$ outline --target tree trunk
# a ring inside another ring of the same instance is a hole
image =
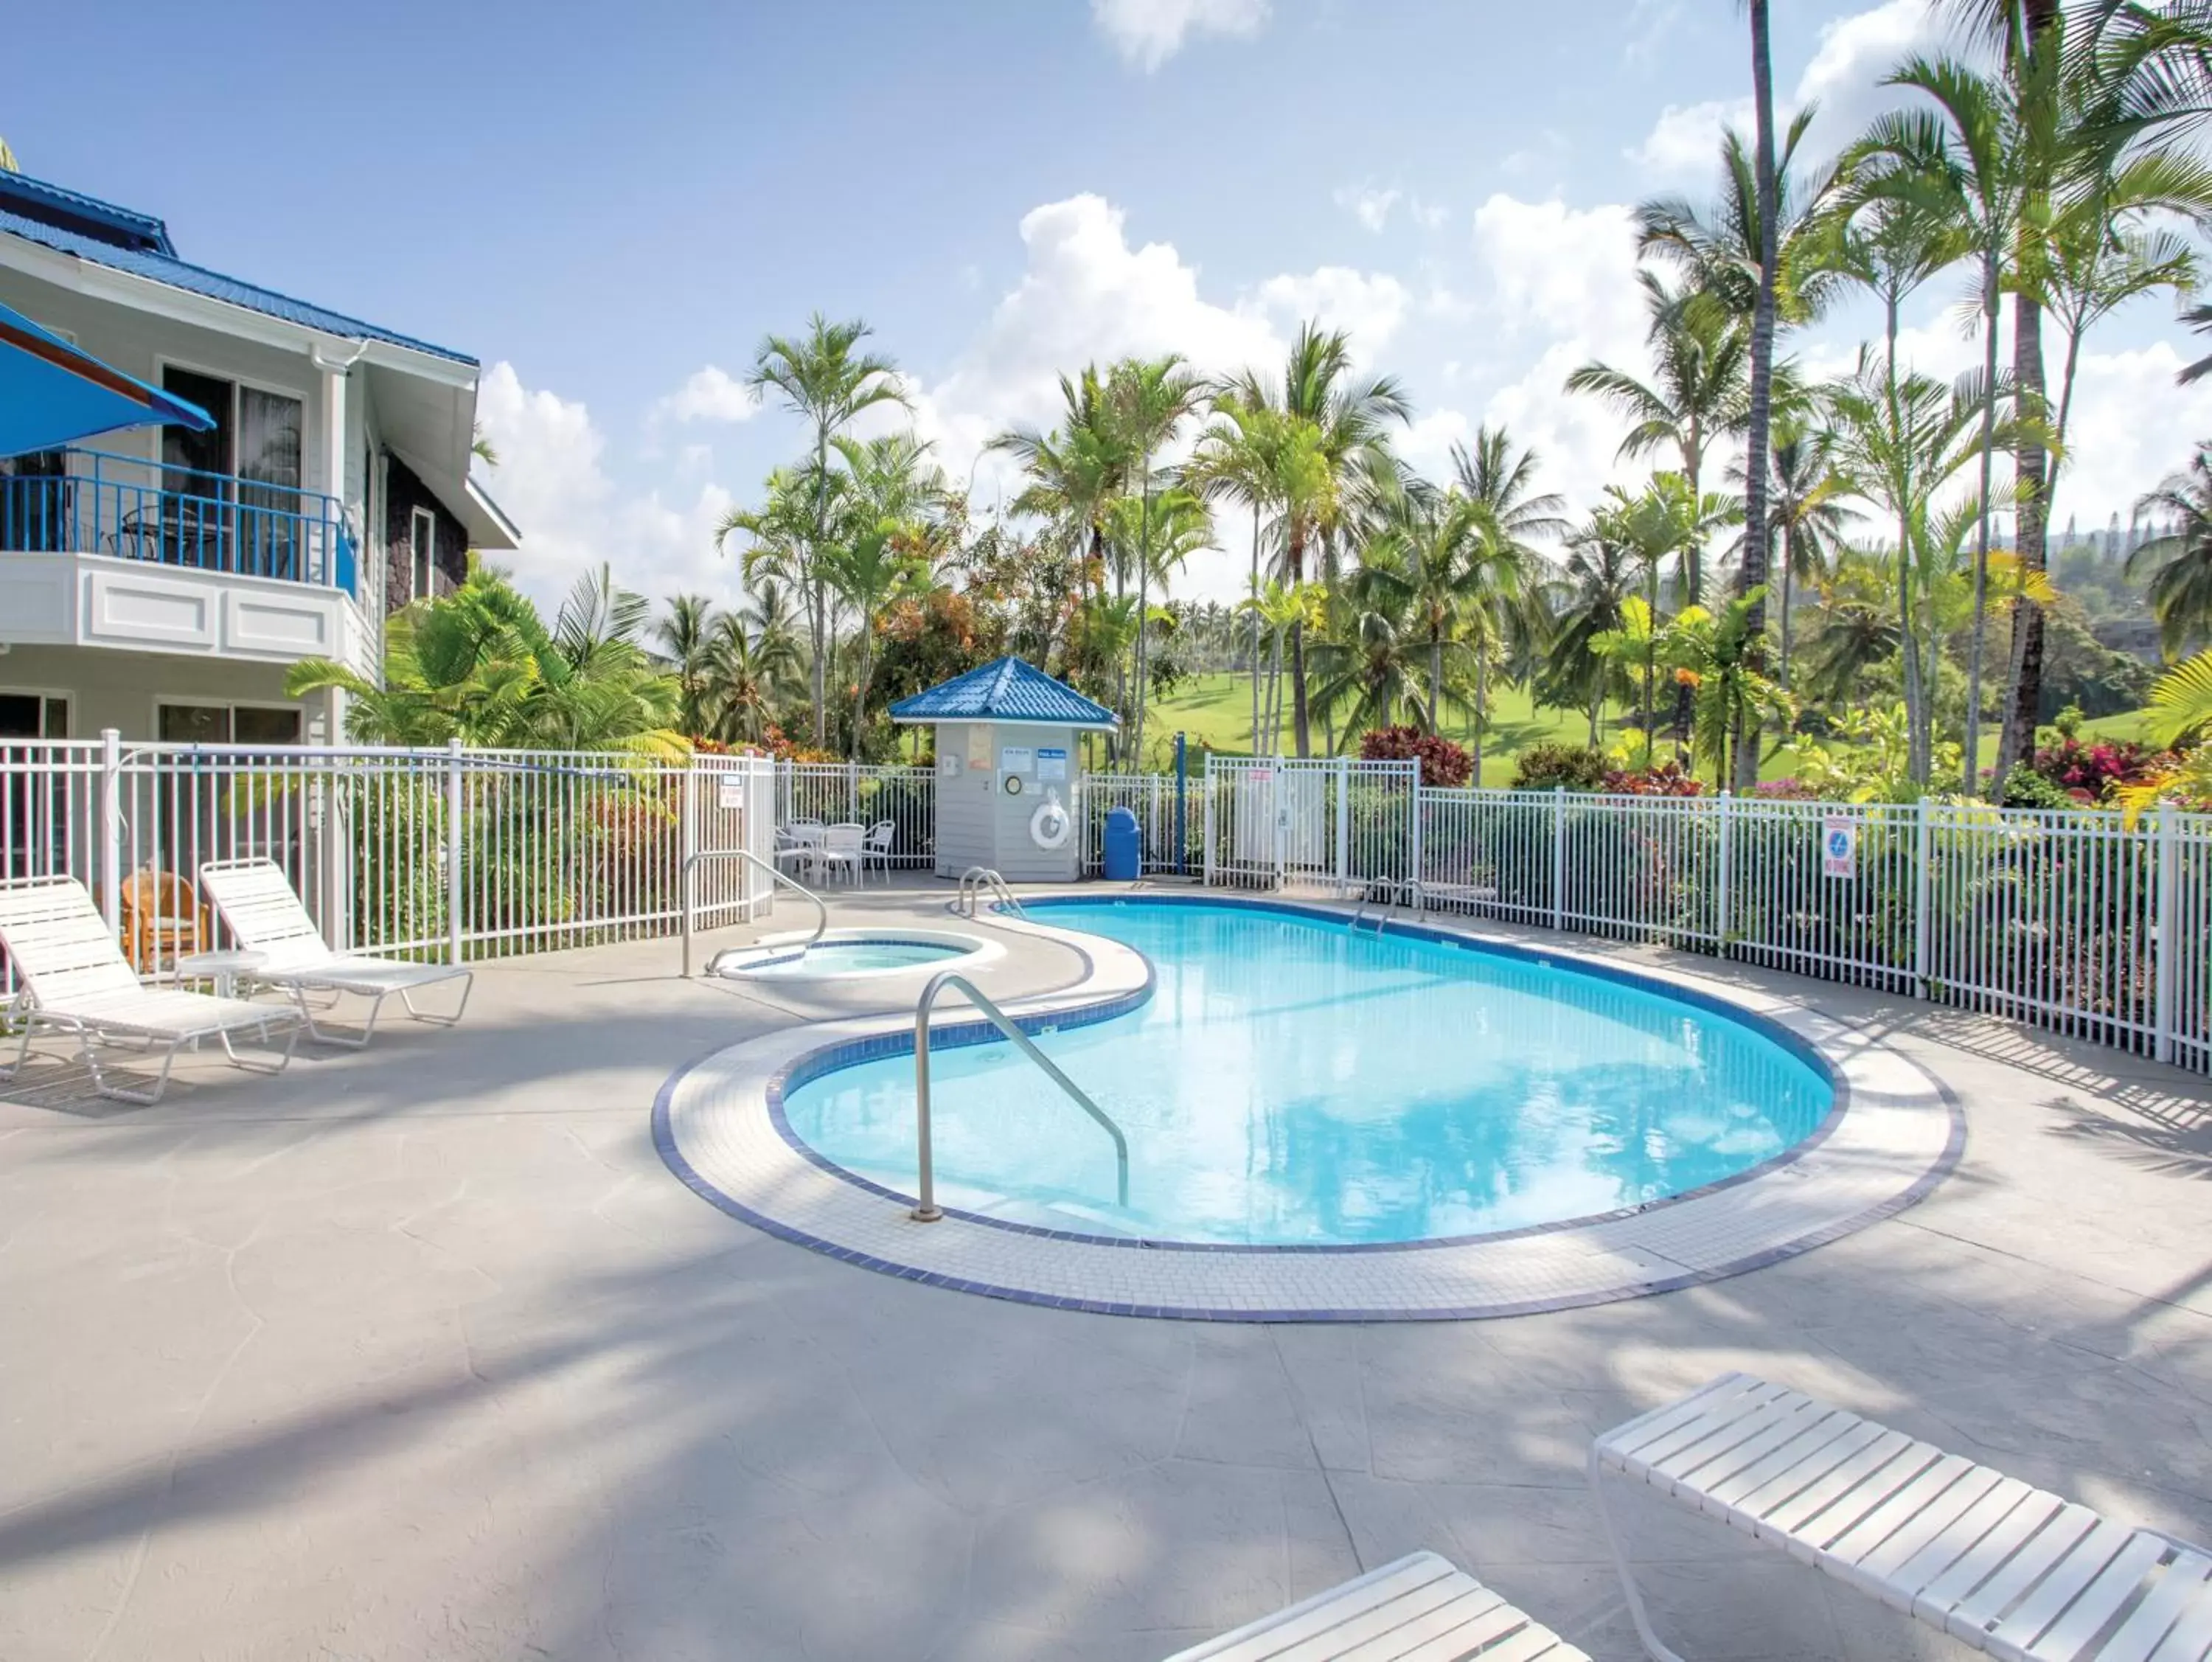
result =
[[[1286,563],[1294,602],[1299,602],[1291,631],[1293,734],[1297,756],[1302,759],[1310,755],[1310,723],[1304,642],[1304,609],[1300,592],[1304,587],[1303,568],[1306,545],[1304,527],[1292,526],[1286,550]]]
[[[1923,787],[1929,782],[1929,754],[1923,712],[1925,700],[1921,683],[1920,656],[1912,620],[1911,535],[1910,520],[1901,514],[1899,526],[1898,583],[1899,610],[1899,649],[1903,675],[1908,730],[1908,768],[1913,784]]]
[[[1478,632],[1476,642],[1476,676],[1474,724],[1472,738],[1472,784],[1479,788],[1482,784],[1483,730],[1486,709],[1486,673],[1487,667],[1486,636]]]
[[[1441,635],[1432,631],[1430,650],[1428,684],[1429,695],[1427,717],[1429,731],[1433,735],[1441,734],[1441,692],[1443,640]]]
[[[1250,585],[1249,594],[1255,606],[1251,620],[1251,745],[1254,754],[1259,753],[1259,737],[1261,719],[1260,670],[1260,640],[1261,621],[1256,604],[1260,594],[1258,578],[1260,534],[1259,505],[1255,499],[1254,505]]]
[[[2047,456],[2042,438],[2032,423],[2041,419],[2044,405],[2045,375],[2041,348],[2039,302],[2026,295],[2014,295],[2015,370],[2023,415],[2031,418],[2015,447],[2015,556],[2023,581],[2045,568],[2046,503],[2043,496]],[[2022,594],[2014,604],[2009,685],[1995,776],[1999,787],[2011,766],[2032,755],[2041,690],[2044,649],[2044,618],[2041,606]]]
[[[1978,514],[1966,710],[1965,719],[1962,793],[1969,798],[1978,794],[1982,673],[1987,632],[1987,589],[1996,369],[1999,295],[1996,252],[1992,248],[1984,254],[1983,275],[1985,298],[1983,319],[1984,387],[1980,431],[1979,508]],[[2001,791],[2002,764],[1992,782]]]
[[[1792,647],[1791,610],[1796,563],[1796,529],[1794,516],[1784,521],[1782,557],[1783,571],[1781,594],[1779,684],[1785,693],[1790,689]]]
[[[1749,593],[1766,582],[1771,530],[1766,508],[1772,364],[1776,326],[1777,185],[1767,0],[1748,0],[1755,108],[1756,191],[1759,247],[1759,274],[1752,326],[1749,398],[1745,469],[1745,553],[1739,577],[1740,592]],[[1730,776],[1738,793],[1748,792],[1755,782],[1759,730],[1739,714],[1731,725],[1735,753]],[[1751,606],[1746,650],[1746,668],[1755,672],[1762,667],[1765,609],[1762,599]]]

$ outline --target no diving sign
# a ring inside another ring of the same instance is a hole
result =
[[[1856,821],[1846,817],[1830,816],[1824,820],[1821,836],[1822,866],[1824,875],[1830,879],[1852,880],[1856,874]]]

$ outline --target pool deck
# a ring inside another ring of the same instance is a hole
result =
[[[1477,1322],[1231,1325],[1089,1315],[968,1295],[877,1275],[748,1228],[679,1184],[653,1145],[650,1106],[678,1066],[812,1018],[910,1008],[910,983],[830,993],[681,981],[672,940],[488,965],[462,1028],[390,1027],[365,1054],[313,1050],[273,1081],[190,1057],[158,1109],[98,1102],[59,1060],[0,1088],[0,1659],[744,1658],[1152,1659],[1422,1545],[1464,1565],[1604,1662],[1638,1654],[1581,1476],[1591,1434],[1734,1367],[1784,1380],[2130,1520],[2212,1537],[2212,1090],[2174,1069],[1924,1006],[1710,961],[1516,930],[1485,929],[1779,996],[1893,1047],[1956,1094],[1968,1129],[1960,1166],[1917,1206],[1807,1254],[1722,1282],[1588,1308]],[[1890,1612],[1710,1523],[1623,1495],[1661,1632],[1698,1657],[1864,1659],[1961,1653]],[[996,996],[1073,986],[1083,968],[1066,947],[1013,937],[976,978]],[[944,923],[943,888],[908,886],[838,897],[837,924]]]

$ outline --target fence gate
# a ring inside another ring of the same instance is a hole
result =
[[[1243,886],[1320,886],[1341,895],[1376,880],[1409,882],[1419,867],[1419,764],[1413,762],[1370,762],[1341,758],[1255,758],[1207,756],[1204,792],[1206,881]]]

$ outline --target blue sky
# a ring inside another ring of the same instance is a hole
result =
[[[799,443],[795,424],[735,393],[763,331],[796,328],[811,309],[866,317],[913,380],[918,423],[955,478],[967,478],[982,437],[1008,420],[1049,417],[1054,372],[1127,350],[1181,350],[1207,368],[1272,359],[1303,314],[1350,328],[1369,361],[1405,380],[1420,412],[1407,447],[1430,468],[1479,421],[1503,419],[1544,453],[1552,482],[1583,499],[1614,472],[1613,420],[1559,391],[1565,371],[1590,356],[1638,361],[1625,205],[1660,190],[1709,191],[1717,132],[1749,88],[1742,20],[1730,0],[1580,0],[1547,6],[1334,0],[1007,0],[944,6],[636,4],[572,23],[557,8],[394,1],[375,7],[84,5],[28,9],[9,20],[11,56],[27,64],[100,61],[123,39],[147,73],[132,98],[88,99],[76,76],[20,77],[0,106],[0,125],[28,173],[163,215],[185,256],[475,354],[488,366],[483,412],[503,455],[489,484],[526,529],[520,574],[549,596],[601,557],[648,592],[736,587],[707,531]],[[2186,340],[2154,301],[2091,339],[2069,510],[2100,525],[2212,432],[2212,394],[2171,387]],[[1828,149],[1887,99],[1877,80],[1905,51],[1943,44],[1923,0],[1852,6],[1790,0],[1776,7],[1777,87],[1785,101],[1818,98]],[[1923,367],[1948,374],[1976,355],[1945,313],[1956,285],[1930,294],[1907,345]],[[1814,367],[1840,366],[1872,320],[1849,309],[1795,344]],[[1226,556],[1193,569],[1193,593],[1230,594],[1237,561]],[[1002,488],[988,460],[975,475],[986,508]]]

